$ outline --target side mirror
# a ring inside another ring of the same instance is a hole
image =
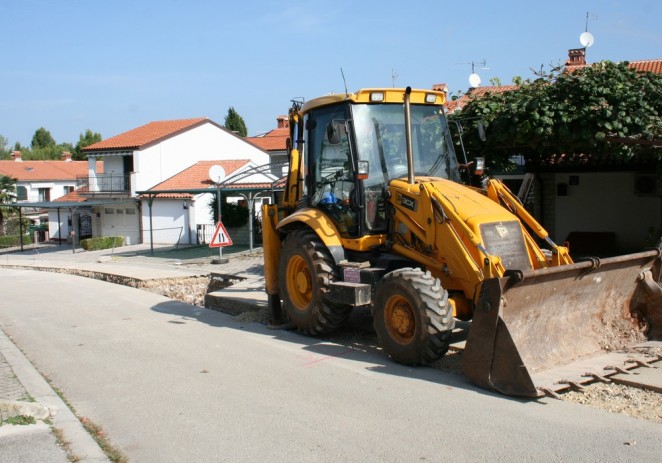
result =
[[[486,141],[486,137],[485,126],[483,121],[479,121],[477,125],[478,134],[481,141]]]
[[[341,140],[341,134],[342,126],[341,122],[337,121],[332,121],[327,124],[326,130],[326,134],[327,140],[331,145],[336,145],[340,144]]]

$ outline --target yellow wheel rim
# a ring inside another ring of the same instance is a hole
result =
[[[393,296],[386,303],[384,315],[386,328],[391,338],[398,343],[404,345],[409,344],[415,336],[416,322],[414,313],[414,309],[407,299],[401,296]]]
[[[288,261],[286,278],[288,295],[296,309],[302,311],[307,310],[313,298],[312,281],[311,274],[307,264],[303,257],[296,255]]]

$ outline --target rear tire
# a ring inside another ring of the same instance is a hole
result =
[[[435,278],[428,272],[413,268],[402,268],[394,271],[386,275],[376,290],[374,308],[374,327],[383,350],[396,362],[408,365],[425,364],[433,363],[443,357],[448,350],[451,334],[454,327],[454,321],[447,291],[442,288],[439,279]]]
[[[279,288],[285,310],[290,321],[301,333],[312,336],[317,336],[330,333],[339,327],[348,317],[352,307],[334,304],[326,300],[330,282],[338,280],[338,276],[336,268],[328,250],[313,231],[306,229],[292,231],[286,238],[281,251],[279,266]]]

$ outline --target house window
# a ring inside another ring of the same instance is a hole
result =
[[[136,214],[136,210],[132,208],[127,208],[126,210],[126,214],[129,215],[134,215]]]
[[[63,195],[66,195],[74,191],[74,187],[72,186],[63,186]]]
[[[112,208],[104,208],[104,213],[107,214],[114,214],[114,209]]]
[[[28,199],[27,194],[27,188],[23,186],[17,186],[16,189],[17,200],[20,201],[25,201]]]
[[[122,209],[116,209],[117,214],[123,214],[124,212],[124,210]]]
[[[50,188],[39,188],[38,190],[38,194],[39,202],[50,202]]]

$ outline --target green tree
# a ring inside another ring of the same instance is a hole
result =
[[[23,160],[60,160],[63,152],[69,152],[74,153],[75,149],[71,143],[65,143],[57,144],[49,131],[41,126],[35,133],[32,139],[30,149],[22,147],[17,143],[14,150],[21,150]]]
[[[39,127],[34,134],[31,142],[31,146],[33,149],[46,148],[56,145],[56,143],[50,132],[43,127]]]
[[[4,136],[0,135],[0,159],[5,159],[5,160],[10,158],[10,151],[8,148],[9,143],[7,139]]]
[[[230,107],[226,116],[224,124],[226,128],[236,133],[242,137],[247,137],[247,128],[243,119],[236,111],[233,107]]]
[[[639,72],[629,67],[627,62],[617,63],[605,61],[569,72],[559,68],[539,74],[535,80],[522,81],[518,90],[498,93],[489,93],[482,97],[473,99],[459,112],[451,116],[465,126],[464,142],[470,157],[485,156],[492,165],[507,166],[512,155],[523,154],[528,162],[537,162],[554,155],[609,155],[627,158],[638,155],[662,156],[662,75],[646,72]],[[475,129],[479,121],[485,125],[487,140],[482,142]]]
[[[72,155],[73,159],[78,160],[84,160],[88,157],[81,151],[86,147],[98,142],[102,141],[102,137],[100,133],[93,132],[89,129],[87,129],[84,134],[80,134],[79,140],[73,150]]]
[[[61,145],[51,145],[46,147],[31,149],[22,149],[22,158],[25,160],[59,160],[63,151],[72,151],[73,147],[69,142]]]
[[[9,210],[8,208],[2,206],[2,204],[9,204],[15,202],[16,198],[16,179],[3,175],[0,178],[0,230],[4,232],[4,226],[5,216]]]

